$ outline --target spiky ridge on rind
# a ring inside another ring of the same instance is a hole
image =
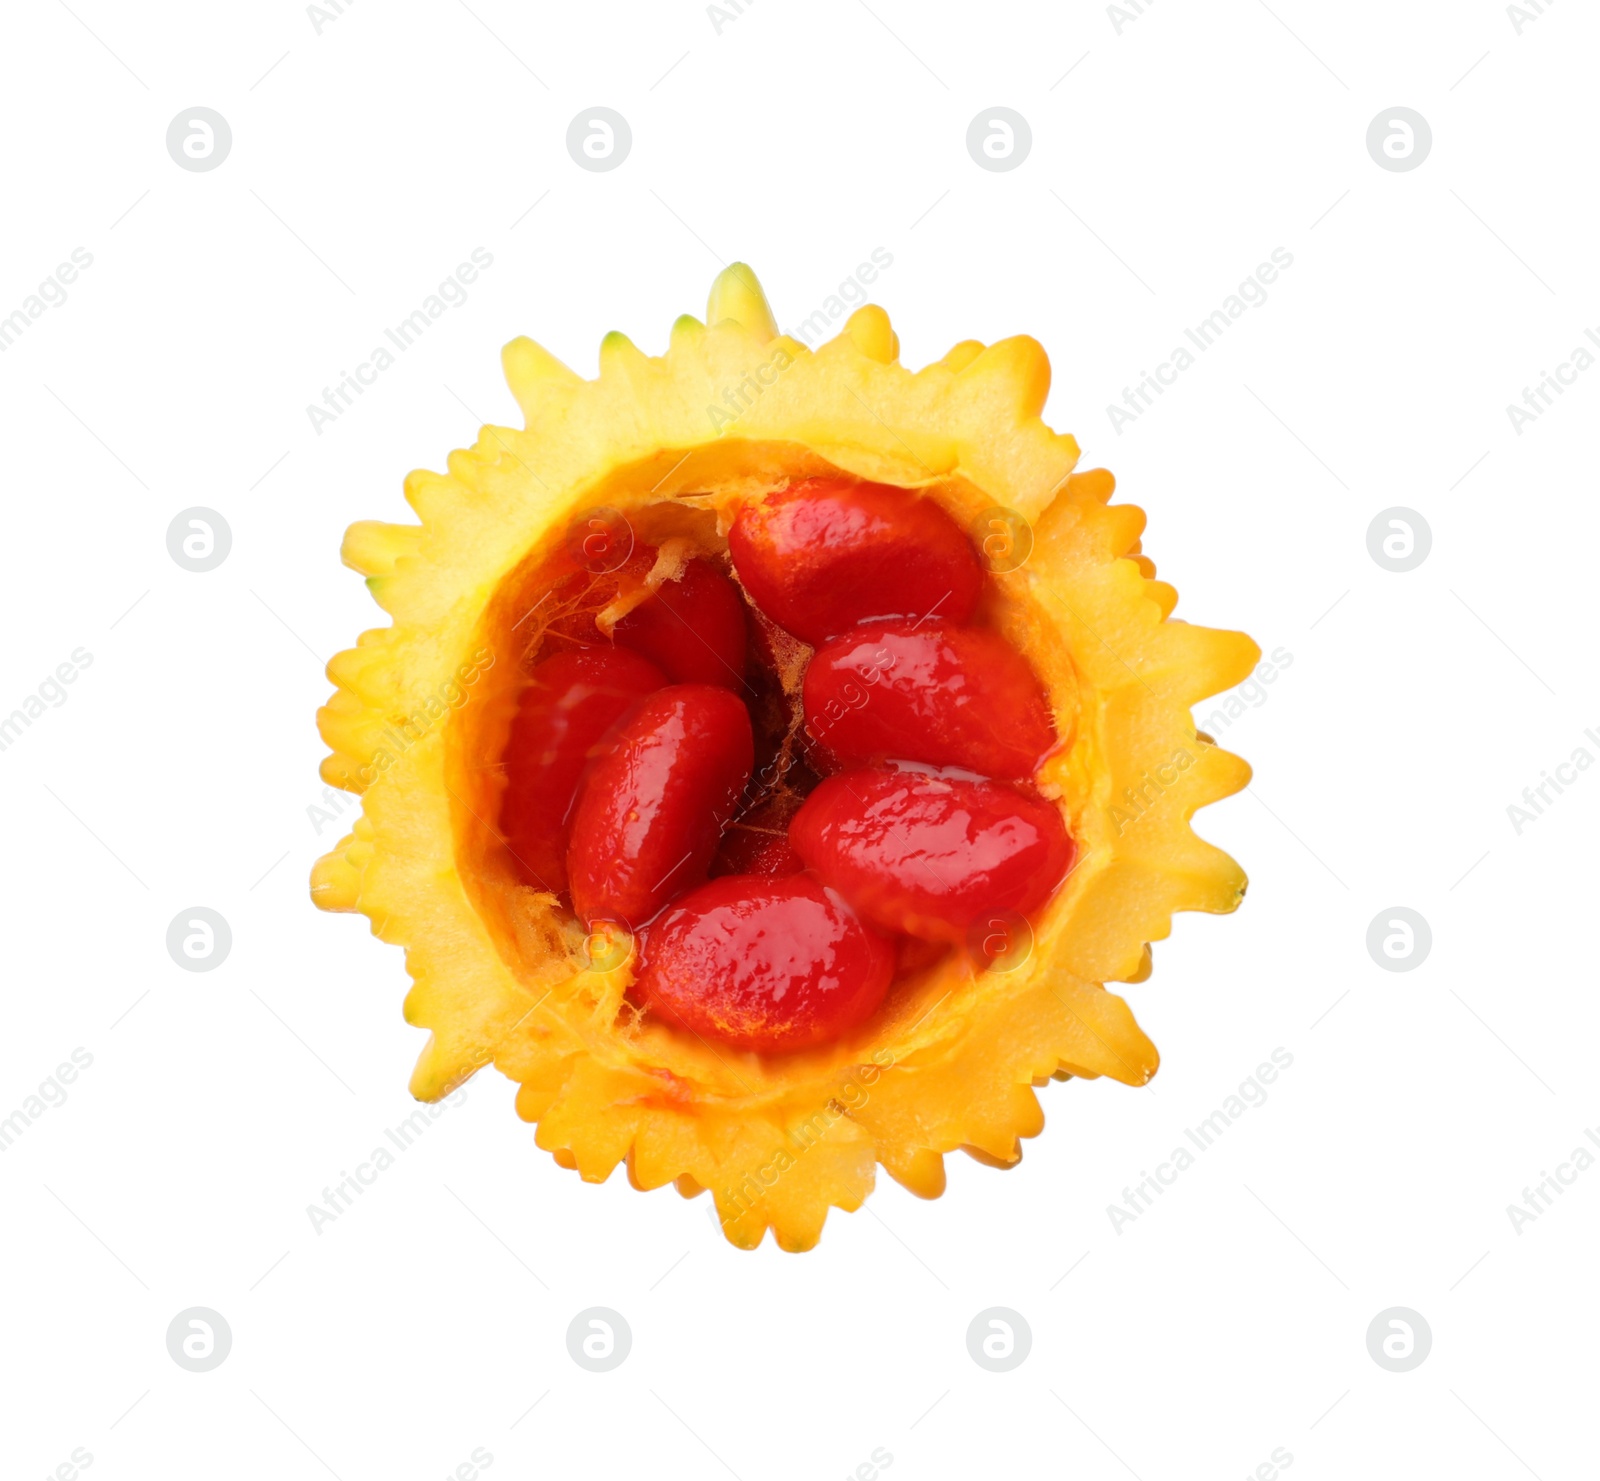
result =
[[[412,981],[405,1016],[431,1032],[411,1089],[432,1101],[490,1061],[519,1084],[517,1109],[560,1163],[597,1182],[623,1163],[638,1188],[711,1189],[729,1240],[753,1248],[769,1227],[786,1250],[814,1245],[830,1206],[854,1210],[872,1188],[876,1163],[923,1197],[943,1191],[943,1154],[956,1149],[1008,1166],[1043,1123],[1034,1087],[1059,1074],[1145,1084],[1159,1060],[1109,981],[1141,980],[1176,910],[1231,911],[1246,883],[1236,863],[1192,833],[1194,810],[1245,786],[1247,765],[1196,735],[1189,706],[1246,678],[1260,654],[1249,638],[1170,619],[1176,595],[1140,552],[1141,510],[1107,504],[1114,482],[1103,470],[1077,474],[1078,444],[1042,423],[1049,361],[1032,338],[961,344],[917,373],[897,364],[898,342],[881,308],[865,307],[817,351],[779,333],[750,269],[735,264],[713,285],[707,324],[681,317],[664,356],[648,357],[617,333],[603,341],[599,379],[584,381],[527,338],[507,345],[503,364],[526,429],[485,427],[473,449],[451,454],[446,474],[413,472],[404,487],[421,525],[353,524],[342,551],[393,620],[329,663],[336,693],[319,714],[326,781],[363,793],[363,816],[312,874],[312,896],[323,908],[365,912],[380,938],[405,946]],[[1031,522],[1033,553],[1020,569],[1000,576],[995,621],[1029,657],[1048,687],[1065,744],[1040,776],[1080,843],[1080,864],[1039,922],[1033,953],[1017,970],[974,977],[959,954],[939,965],[859,1036],[828,1051],[772,1061],[687,1043],[624,1006],[633,962],[591,964],[550,896],[533,896],[513,930],[475,894],[461,837],[492,822],[461,737],[477,720],[452,708],[503,584],[598,496],[639,507],[677,498],[718,511],[724,530],[733,505],[772,481],[823,467],[927,491],[965,523],[998,505]]]

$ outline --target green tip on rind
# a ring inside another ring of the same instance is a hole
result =
[[[759,281],[749,265],[736,262],[724,269],[714,281],[708,299],[707,324],[712,325],[731,319],[764,342],[775,338],[778,332],[777,325]]]
[[[600,345],[599,360],[602,376],[613,375],[631,375],[642,369],[647,357],[629,337],[619,331],[611,331],[604,336]]]

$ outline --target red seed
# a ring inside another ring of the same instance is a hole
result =
[[[808,667],[804,685],[807,737],[838,765],[857,765],[891,758],[963,768],[997,778],[1029,777],[1056,740],[1045,693],[1024,657],[996,632],[950,625],[898,623],[864,625],[818,651]]]
[[[654,661],[674,683],[713,684],[743,692],[746,654],[745,607],[736,585],[704,559],[689,558],[678,578],[664,581],[651,596],[617,622],[612,634],[616,643]],[[647,549],[635,554],[628,567],[648,571],[655,560],[655,551]]]
[[[728,536],[735,569],[755,604],[778,624],[815,646],[870,619],[908,616],[965,622],[976,607],[985,576],[968,538],[959,525],[931,498],[888,485],[815,478],[741,507]]]
[[[753,764],[753,740],[748,710],[729,690],[707,685],[677,685],[647,697],[621,729],[611,749],[591,766],[574,809],[567,863],[575,912],[586,924],[608,919],[635,929],[656,915],[671,900],[705,880],[722,828],[736,810]]]
[[[868,1019],[882,1001],[894,972],[895,950],[890,943],[865,927],[840,896],[808,874],[778,880],[738,875],[711,881],[683,899],[649,929],[634,990],[640,1001],[666,1021],[711,1041],[759,1053],[792,1053],[836,1038]]]
[[[585,767],[602,738],[633,705],[667,683],[661,670],[637,654],[608,647],[587,647],[557,654],[535,666],[521,694],[503,757],[507,783],[500,807],[499,828],[526,882],[558,894],[566,890],[566,823]]]
[[[836,888],[871,925],[928,940],[958,942],[985,912],[1029,913],[1044,904],[1065,877],[1075,850],[1057,807],[1020,787],[956,772],[883,767],[848,771],[825,781],[811,794],[791,825],[790,838],[797,852],[824,882]]]

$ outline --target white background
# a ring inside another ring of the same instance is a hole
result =
[[[4,1151],[0,1473],[41,1478],[83,1447],[98,1477],[445,1478],[481,1447],[497,1476],[846,1477],[880,1448],[899,1477],[1238,1478],[1285,1449],[1301,1478],[1593,1476],[1598,1168],[1517,1233],[1505,1209],[1600,1126],[1591,924],[1600,769],[1586,773],[1518,835],[1506,809],[1600,728],[1592,623],[1597,366],[1519,435],[1505,410],[1598,327],[1593,11],[1567,2],[1518,27],[1500,3],[1159,2],[1117,24],[1100,4],[972,6],[760,0],[720,26],[690,2],[525,8],[505,0],[363,0],[317,30],[301,5],[18,0],[6,7],[0,317],[81,246],[94,264],[0,356],[6,518],[0,711],[9,713],[79,646],[94,660],[0,758],[8,928],[0,1118],[81,1046],[94,1064]],[[916,365],[965,337],[1038,336],[1056,368],[1048,414],[1151,515],[1146,544],[1192,621],[1245,629],[1293,662],[1219,738],[1253,762],[1255,786],[1200,819],[1253,878],[1237,917],[1182,919],[1130,1000],[1165,1061],[1149,1090],[1074,1081],[1042,1092],[1049,1125],[1009,1175],[952,1156],[948,1195],[923,1204],[889,1181],[804,1257],[726,1247],[698,1202],[582,1183],[539,1152],[492,1071],[340,1220],[314,1234],[305,1208],[413,1109],[404,1086],[423,1037],[401,1021],[401,954],[307,903],[307,868],[346,824],[313,828],[323,660],[383,618],[336,552],[352,518],[407,519],[400,479],[516,413],[499,377],[499,345],[528,331],[586,375],[609,328],[656,354],[726,259],[753,263],[786,327],[817,308],[875,247],[894,258],[874,287]],[[495,258],[470,295],[320,436],[305,410],[479,246]],[[1260,305],[1120,435],[1105,410],[1279,246],[1295,259]],[[1106,1210],[1280,1045],[1294,1065],[1154,1206],[1117,1233]],[[584,173],[565,152],[568,121],[598,103],[630,120],[634,150],[614,173]],[[227,917],[234,947],[216,972],[180,972],[163,944],[170,919],[200,903]],[[633,1353],[611,1374],[581,1371],[564,1345],[571,1316],[596,1304],[626,1315]],[[220,569],[195,575],[168,558],[167,523],[193,504],[221,511],[235,543]],[[1433,152],[1413,173],[1379,169],[1364,144],[1374,114],[1401,104],[1429,119]],[[186,173],[166,153],[168,122],[198,104],[228,118],[233,152],[215,172]],[[986,173],[965,151],[968,122],[998,104],[1029,119],[1034,147],[1019,169]],[[221,1368],[194,1375],[167,1356],[167,1323],[191,1305],[223,1313],[234,1344]],[[1020,1311],[1034,1334],[1027,1362],[995,1375],[968,1358],[967,1323],[990,1305]],[[1395,904],[1422,912],[1434,944],[1420,969],[1385,973],[1366,952],[1368,922]],[[1389,573],[1367,554],[1369,521],[1395,504],[1425,516],[1434,548],[1416,571]],[[1413,1372],[1389,1373],[1367,1354],[1367,1324],[1391,1305],[1423,1314],[1434,1346]]]

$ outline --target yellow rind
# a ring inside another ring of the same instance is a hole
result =
[[[714,281],[709,294],[706,323],[713,326],[728,320],[741,327],[763,344],[777,336],[777,326],[764,292],[753,271],[744,263],[733,263],[723,270]]]
[[[704,324],[686,315],[674,324],[667,354],[649,357],[619,333],[602,342],[599,378],[586,382],[527,338],[506,345],[503,365],[526,427],[484,427],[474,447],[451,454],[445,473],[413,472],[404,488],[419,525],[358,522],[343,549],[392,620],[329,663],[335,693],[319,714],[326,781],[362,794],[362,817],[312,874],[313,899],[326,909],[363,911],[379,937],[407,948],[407,1020],[430,1031],[411,1090],[433,1101],[489,1062],[519,1083],[517,1108],[558,1162],[597,1182],[624,1163],[636,1187],[711,1191],[727,1238],[752,1248],[770,1227],[783,1249],[810,1248],[831,1206],[854,1210],[871,1190],[877,1164],[921,1197],[941,1194],[948,1151],[1008,1166],[1043,1123],[1035,1088],[1054,1074],[1146,1084],[1159,1059],[1123,1000],[1102,984],[1141,978],[1177,910],[1232,910],[1245,888],[1238,865],[1192,832],[1194,810],[1246,785],[1245,763],[1196,737],[1189,707],[1245,678],[1260,654],[1248,637],[1170,620],[1176,596],[1141,551],[1142,510],[1107,503],[1115,485],[1105,470],[1076,471],[1078,444],[1042,423],[1050,364],[1034,339],[963,343],[915,373],[898,363],[898,341],[881,308],[858,309],[839,336],[813,350],[780,333],[753,273],[738,263],[717,278]],[[965,523],[999,505],[1032,523],[1033,554],[1019,570],[996,578],[1005,599],[1000,621],[1046,680],[1066,744],[1040,775],[1080,844],[1080,863],[1039,924],[1033,955],[1016,971],[974,978],[958,956],[932,972],[913,1006],[832,1052],[775,1060],[709,1051],[621,1011],[631,966],[586,973],[578,931],[542,896],[529,903],[514,963],[463,872],[457,835],[491,807],[457,753],[463,724],[485,724],[470,693],[459,716],[449,690],[472,665],[486,694],[515,667],[517,653],[483,649],[486,616],[507,578],[603,492],[641,504],[688,496],[719,510],[800,461],[925,490]]]

